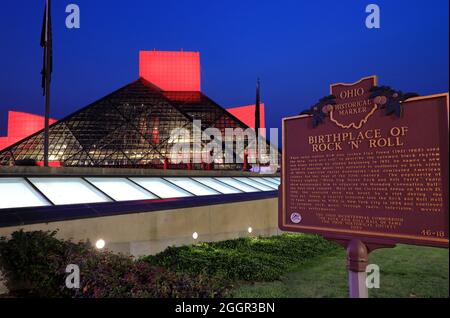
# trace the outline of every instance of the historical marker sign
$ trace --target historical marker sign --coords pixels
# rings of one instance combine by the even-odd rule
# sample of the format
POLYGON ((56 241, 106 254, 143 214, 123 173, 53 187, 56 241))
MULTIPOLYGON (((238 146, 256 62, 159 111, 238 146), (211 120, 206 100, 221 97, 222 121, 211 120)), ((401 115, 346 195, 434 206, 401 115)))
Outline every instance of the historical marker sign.
POLYGON ((388 245, 398 243, 448 247, 449 179, 448 151, 449 139, 448 94, 443 94, 411 98, 401 103, 401 112, 397 109, 388 115, 382 105, 388 99, 384 96, 373 98, 371 92, 372 87, 377 85, 376 77, 369 77, 352 84, 336 84, 331 86, 331 93, 335 98, 335 104, 323 106, 323 112, 327 114, 319 124, 313 124, 311 114, 283 119, 283 152, 279 223, 282 230, 316 233, 332 239, 345 240, 357 239, 367 243, 388 245))

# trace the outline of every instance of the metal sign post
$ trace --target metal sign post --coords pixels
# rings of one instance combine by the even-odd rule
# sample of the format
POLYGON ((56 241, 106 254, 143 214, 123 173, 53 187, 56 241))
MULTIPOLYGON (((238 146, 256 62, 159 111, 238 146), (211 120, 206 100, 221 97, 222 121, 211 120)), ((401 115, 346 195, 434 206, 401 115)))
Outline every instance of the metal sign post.
POLYGON ((348 271, 349 293, 350 298, 368 298, 368 290, 366 282, 367 275, 366 270, 368 263, 368 251, 366 245, 362 241, 358 240, 351 240, 347 247, 347 267, 348 271))

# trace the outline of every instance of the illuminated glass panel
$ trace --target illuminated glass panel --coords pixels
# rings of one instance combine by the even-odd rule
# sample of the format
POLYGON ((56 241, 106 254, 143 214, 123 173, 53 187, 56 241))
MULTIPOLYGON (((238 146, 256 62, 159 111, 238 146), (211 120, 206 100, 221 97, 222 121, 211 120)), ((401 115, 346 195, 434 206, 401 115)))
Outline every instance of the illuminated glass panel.
POLYGON ((263 179, 277 186, 278 186, 280 182, 279 182, 274 179, 270 177, 265 177, 261 178, 263 179))
POLYGON ((241 182, 263 191, 270 191, 274 190, 272 188, 245 177, 238 177, 234 179, 236 179, 241 182))
POLYGON ((230 194, 241 193, 243 192, 239 190, 219 181, 213 178, 207 177, 200 177, 196 178, 192 178, 199 182, 223 194, 230 194))
POLYGON ((272 182, 268 181, 263 178, 259 177, 251 177, 250 179, 263 184, 273 189, 277 190, 278 188, 279 187, 272 182))
POLYGON ((244 192, 256 192, 261 191, 258 189, 253 187, 239 181, 230 177, 217 177, 219 178, 215 178, 220 181, 238 189, 244 192))
POLYGON ((135 182, 146 189, 155 194, 161 198, 170 198, 185 197, 192 196, 192 194, 180 188, 161 178, 130 178, 135 182))
POLYGON ((0 209, 9 208, 24 207, 43 206, 47 206, 51 204, 29 184, 22 178, 0 178, 0 209))
POLYGON ((211 195, 215 195, 220 194, 219 192, 204 185, 195 181, 195 180, 188 178, 165 178, 169 181, 173 183, 177 186, 182 188, 187 191, 197 196, 211 195))
POLYGON ((270 179, 273 180, 278 186, 281 182, 281 178, 275 177, 270 177, 266 179, 270 179))
POLYGON ((28 178, 44 195, 56 205, 74 204, 106 202, 112 201, 109 198, 84 180, 80 178, 28 178))
POLYGON ((115 200, 118 201, 141 200, 152 199, 158 198, 156 196, 147 191, 146 191, 126 178, 104 178, 97 177, 93 178, 85 178, 90 182, 102 191, 115 200))

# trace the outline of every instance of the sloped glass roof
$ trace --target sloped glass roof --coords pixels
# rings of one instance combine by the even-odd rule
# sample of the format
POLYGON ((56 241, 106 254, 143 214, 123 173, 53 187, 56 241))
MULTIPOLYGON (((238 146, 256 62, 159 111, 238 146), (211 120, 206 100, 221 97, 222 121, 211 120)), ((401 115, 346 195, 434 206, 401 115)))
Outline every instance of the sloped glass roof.
POLYGON ((156 195, 160 198, 166 199, 167 198, 171 198, 188 197, 194 195, 181 188, 161 178, 150 178, 140 177, 138 178, 131 178, 131 180, 135 182, 147 190, 156 195))
POLYGON ((188 178, 179 178, 173 177, 175 178, 166 178, 166 180, 187 191, 197 196, 208 195, 214 195, 221 194, 221 193, 207 186, 192 179, 188 178))
POLYGON ((254 177, 170 177, 165 178, 157 177, 72 177, 60 177, 0 177, 0 209, 35 207, 58 205, 94 203, 162 199, 216 195, 226 195, 270 191, 275 191, 280 178, 254 177))
POLYGON ((48 201, 23 178, 0 178, 0 209, 11 208, 24 207, 41 206, 45 206, 52 205, 48 201))
POLYGON ((105 193, 100 191, 81 178, 54 178, 47 177, 43 178, 29 178, 28 180, 47 198, 55 205, 74 204, 106 202, 112 201, 105 193))
POLYGON ((243 191, 228 185, 228 184, 220 182, 220 181, 210 177, 200 177, 198 178, 193 178, 194 180, 199 182, 223 194, 228 194, 243 193, 243 191))
POLYGON ((260 191, 260 189, 258 189, 247 184, 237 180, 237 179, 230 177, 218 177, 217 180, 226 184, 233 187, 238 189, 245 193, 256 192, 260 191))
POLYGON ((269 187, 275 190, 278 190, 278 185, 273 182, 267 180, 263 178, 251 177, 250 178, 250 179, 256 182, 264 184, 264 185, 269 187))
POLYGON ((110 197, 116 201, 142 200, 159 198, 153 194, 141 187, 137 184, 125 178, 119 178, 113 177, 109 178, 99 177, 93 177, 91 178, 86 178, 87 181, 91 183, 110 197))
POLYGON ((255 180, 249 178, 243 177, 234 178, 241 182, 251 186, 257 189, 264 191, 269 191, 274 190, 273 188, 266 185, 255 180))

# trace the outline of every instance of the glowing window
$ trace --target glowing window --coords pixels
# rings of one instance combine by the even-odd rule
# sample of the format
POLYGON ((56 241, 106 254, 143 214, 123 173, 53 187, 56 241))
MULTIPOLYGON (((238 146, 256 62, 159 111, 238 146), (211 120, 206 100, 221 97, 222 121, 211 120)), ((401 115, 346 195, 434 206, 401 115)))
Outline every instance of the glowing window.
POLYGON ((190 193, 161 178, 131 178, 134 182, 139 183, 138 184, 156 195, 161 198, 167 198, 188 197, 193 195, 190 193))
POLYGON ((28 178, 44 195, 56 205, 75 204, 105 202, 111 201, 107 196, 81 178, 28 178))
POLYGON ((167 180, 184 189, 197 196, 210 195, 215 195, 220 194, 220 193, 208 187, 189 178, 166 178, 167 180))
POLYGON ((272 188, 265 185, 257 182, 248 178, 242 177, 238 177, 234 179, 236 179, 241 182, 263 191, 270 191, 274 190, 272 188))
POLYGON ((44 197, 22 178, 0 178, 0 209, 9 208, 25 207, 46 206, 51 205, 44 197))
POLYGON ((141 200, 152 199, 158 198, 156 196, 145 190, 140 187, 129 180, 124 178, 104 178, 97 177, 93 178, 87 178, 87 180, 93 184, 102 191, 115 200, 118 201, 141 200))
POLYGON ((199 182, 223 194, 230 194, 241 193, 243 192, 239 190, 217 180, 213 178, 207 177, 201 177, 197 178, 192 178, 199 182))
POLYGON ((238 189, 244 192, 256 192, 261 191, 258 189, 253 187, 239 181, 230 177, 218 177, 216 179, 228 185, 238 189))

